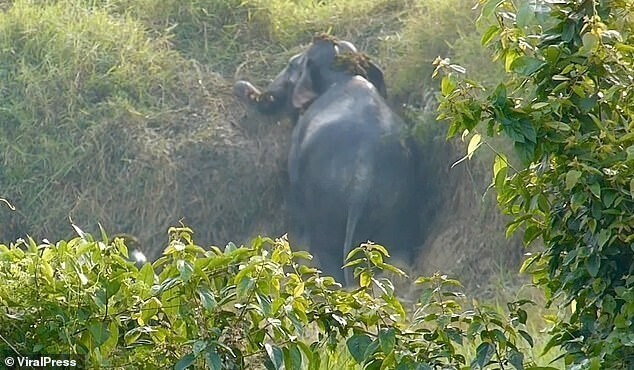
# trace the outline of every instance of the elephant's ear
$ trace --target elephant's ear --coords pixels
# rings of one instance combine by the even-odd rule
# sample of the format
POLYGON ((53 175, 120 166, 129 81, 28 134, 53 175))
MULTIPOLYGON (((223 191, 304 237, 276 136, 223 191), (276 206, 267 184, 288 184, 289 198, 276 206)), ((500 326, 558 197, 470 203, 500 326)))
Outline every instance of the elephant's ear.
POLYGON ((303 109, 318 96, 315 85, 319 83, 319 69, 309 60, 307 60, 304 68, 293 90, 292 99, 293 106, 298 109, 303 109))
POLYGON ((387 100, 387 92, 382 70, 374 63, 370 61, 367 70, 366 69, 367 74, 367 78, 377 89, 383 98, 387 100))

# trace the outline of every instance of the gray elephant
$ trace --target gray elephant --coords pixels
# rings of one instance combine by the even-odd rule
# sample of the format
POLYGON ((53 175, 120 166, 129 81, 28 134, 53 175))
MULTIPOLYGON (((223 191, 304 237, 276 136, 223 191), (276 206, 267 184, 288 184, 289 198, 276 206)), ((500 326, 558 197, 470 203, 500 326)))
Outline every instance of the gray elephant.
POLYGON ((237 81, 234 87, 234 94, 248 105, 265 114, 287 113, 295 122, 288 159, 289 189, 288 209, 290 222, 289 231, 292 244, 307 246, 316 257, 324 272, 340 280, 344 277, 347 286, 353 283, 352 273, 349 268, 343 276, 341 268, 348 253, 359 244, 369 240, 385 245, 393 252, 400 252, 401 259, 411 263, 418 236, 419 217, 418 202, 417 148, 409 137, 406 125, 390 108, 385 101, 387 95, 382 72, 367 56, 358 52, 353 44, 325 35, 316 37, 306 51, 291 58, 287 66, 263 92, 246 81, 237 81))

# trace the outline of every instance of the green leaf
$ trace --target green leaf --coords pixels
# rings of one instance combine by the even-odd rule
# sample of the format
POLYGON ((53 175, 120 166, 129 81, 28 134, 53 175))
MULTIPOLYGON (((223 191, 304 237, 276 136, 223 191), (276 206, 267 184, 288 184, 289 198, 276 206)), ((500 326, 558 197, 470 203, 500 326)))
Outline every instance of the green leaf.
POLYGON ((474 153, 479 147, 481 144, 481 135, 476 133, 472 137, 469 142, 467 150, 467 156, 470 160, 471 159, 474 153))
POLYGON ((93 322, 88 326, 88 330, 96 346, 98 347, 105 343, 110 337, 110 333, 105 324, 101 322, 93 322))
POLYGON ((302 357, 301 352, 297 344, 291 343, 288 348, 284 348, 284 358, 285 370, 299 370, 303 369, 302 362, 302 357))
POLYGON ((493 167, 494 184, 499 193, 501 191, 507 176, 508 170, 508 161, 506 157, 502 154, 497 154, 494 160, 494 169, 493 167))
POLYGON ((151 286, 154 284, 155 279, 155 275, 153 267, 150 263, 145 263, 139 271, 138 276, 140 281, 143 281, 146 285, 151 286))
POLYGON ((501 117, 501 121, 504 131, 511 139, 517 143, 525 143, 525 134, 523 131, 522 124, 516 118, 501 117))
POLYGON ((483 369, 490 361, 495 352, 495 348, 493 344, 487 342, 483 342, 477 347, 476 352, 476 356, 472 363, 472 367, 477 367, 483 369))
POLYGON ((562 38, 563 41, 567 43, 571 41, 578 34, 577 30, 576 23, 571 21, 572 22, 567 22, 563 23, 562 38))
POLYGON ((590 275, 594 278, 596 278, 600 269, 601 259, 600 255, 596 253, 592 253, 586 261, 586 267, 590 275))
POLYGON ((117 280, 111 280, 104 283, 104 284, 106 288, 106 296, 109 298, 115 295, 120 290, 121 286, 121 281, 117 280))
POLYGON ((419 302, 424 306, 430 303, 433 297, 434 291, 433 287, 424 288, 420 295, 419 302))
POLYGON ((523 324, 526 324, 527 322, 528 315, 526 311, 522 309, 517 309, 517 313, 518 321, 523 324))
POLYGON ((142 305, 142 309, 140 318, 142 321, 143 325, 147 325, 152 318, 158 313, 160 307, 162 306, 160 301, 155 297, 151 297, 142 305))
POLYGON ((534 342, 532 337, 529 333, 525 331, 520 329, 518 332, 526 341, 530 346, 530 347, 534 347, 534 342))
POLYGON ((501 31, 500 27, 496 25, 491 25, 483 35, 481 39, 481 46, 485 46, 489 45, 494 38, 500 35, 501 31))
POLYGON ((204 286, 201 286, 197 288, 197 290, 200 299, 203 306, 206 310, 212 310, 217 306, 217 302, 212 291, 208 288, 204 286))
POLYGON ((520 370, 524 370, 524 355, 520 352, 516 350, 511 348, 509 351, 508 360, 515 369, 520 370))
POLYGON ((516 59, 520 57, 520 56, 519 52, 513 49, 507 49, 505 55, 505 71, 508 72, 512 72, 513 70, 513 65, 516 59))
POLYGON ((380 253, 376 251, 369 251, 368 255, 370 261, 373 265, 378 266, 384 263, 383 260, 383 255, 380 253))
POLYGON ((491 16, 496 10, 504 1, 505 0, 488 0, 483 5, 481 13, 483 17, 487 18, 491 16))
POLYGON ((528 227, 527 227, 524 233, 524 235, 523 240, 525 245, 529 245, 532 242, 538 237, 542 234, 542 230, 538 227, 536 225, 532 225, 528 227))
POLYGON ((599 43, 599 41, 598 37, 594 34, 590 32, 586 32, 582 37, 582 46, 579 50, 578 53, 583 55, 587 55, 593 52, 597 47, 599 43))
POLYGON ((566 190, 571 190, 577 183, 581 176, 581 172, 576 170, 569 170, 566 175, 565 181, 566 187, 565 185, 566 190))
POLYGON ((584 206, 587 201, 588 201, 588 197, 587 193, 583 192, 576 192, 572 194, 570 206, 573 211, 576 212, 580 209, 580 207, 584 206))
POLYGON ((351 261, 356 256, 360 254, 362 255, 365 253, 364 249, 360 246, 351 250, 348 254, 345 259, 345 261, 351 261))
POLYGON ((548 63, 552 64, 556 63, 561 53, 561 49, 560 46, 554 45, 549 45, 546 49, 544 54, 545 58, 548 63))
POLYGON ((615 42, 615 46, 620 52, 629 53, 634 53, 634 46, 617 42, 616 44, 615 42))
POLYGON ((195 357, 198 357, 200 353, 208 347, 208 343, 206 341, 202 340, 198 340, 193 343, 193 353, 195 357))
POLYGON ((522 28, 528 26, 532 22, 535 17, 534 5, 532 5, 529 1, 525 1, 521 3, 521 4, 517 12, 516 17, 516 23, 518 27, 522 28))
POLYGON ((194 268, 193 264, 187 261, 181 259, 177 261, 176 265, 181 277, 182 281, 187 282, 189 281, 193 273, 194 269, 194 268))
POLYGON ((184 370, 193 365, 196 359, 194 355, 193 354, 190 354, 186 355, 177 362, 174 367, 175 370, 184 370))
POLYGON ((373 356, 377 351, 380 347, 379 343, 378 338, 374 340, 373 340, 367 347, 365 352, 363 356, 363 358, 367 360, 372 358, 373 356))
POLYGON ((312 260, 313 258, 313 257, 309 252, 305 251, 295 251, 292 253, 293 259, 299 259, 312 260))
POLYGON ((390 328, 386 329, 382 329, 379 333, 379 338, 378 336, 380 347, 384 354, 389 354, 394 348, 396 341, 396 334, 394 328, 390 328))
POLYGON ((366 270, 364 271, 362 271, 359 276, 359 281, 360 287, 369 287, 372 281, 372 273, 366 270))
POLYGON ((119 336, 119 330, 118 321, 112 321, 108 326, 108 332, 109 330, 108 338, 104 342, 100 349, 102 356, 106 357, 116 349, 117 347, 119 336))
POLYGON ((592 194, 596 197, 600 199, 601 197, 601 185, 598 183, 594 183, 589 186, 589 187, 592 194))
POLYGON ((561 122, 557 122, 548 121, 543 123, 546 127, 565 132, 567 132, 571 131, 571 127, 570 126, 566 124, 561 122))
POLYGON ((602 248, 603 248, 610 238, 611 236, 611 232, 607 229, 602 229, 597 236, 597 242, 599 247, 602 248))
POLYGON ((135 327, 124 334, 124 341, 127 346, 131 345, 137 342, 138 339, 141 335, 142 334, 139 327, 135 327))
POLYGON ((510 66, 510 70, 520 75, 525 76, 529 76, 533 74, 547 64, 540 60, 533 57, 525 56, 520 56, 513 60, 510 66))
POLYGON ((207 368, 211 370, 223 370, 223 367, 222 360, 215 347, 208 347, 204 354, 205 360, 206 360, 207 368))
POLYGON ((531 109, 535 110, 539 110, 545 107, 547 107, 551 105, 547 102, 539 102, 532 105, 531 104, 531 109))
POLYGON ((255 279, 254 279, 250 277, 243 277, 238 283, 236 287, 236 292, 239 298, 240 297, 244 297, 248 295, 251 289, 255 284, 255 279))
POLYGON ((293 291, 293 297, 299 297, 303 294, 305 289, 305 283, 300 281, 294 288, 293 291))
POLYGON ((490 101, 497 107, 501 109, 503 109, 507 104, 507 92, 506 85, 502 83, 499 83, 493 93, 494 94, 490 97, 490 101))
POLYGON ((467 330, 467 336, 471 341, 477 335, 478 335, 485 326, 480 317, 474 317, 467 330))
POLYGON ((504 345, 508 342, 508 340, 505 335, 501 330, 497 329, 493 329, 490 333, 493 337, 497 343, 497 344, 504 345))
POLYGON ((619 194, 615 191, 608 190, 602 192, 602 200, 605 207, 607 208, 611 207, 618 195, 619 194))
POLYGON ((269 343, 264 344, 265 348, 268 357, 268 361, 265 361, 265 365, 267 369, 280 370, 284 368, 284 355, 282 350, 278 347, 269 343))
POLYGON ((300 349, 306 358, 309 365, 313 363, 313 351, 309 348, 307 344, 301 341, 298 341, 297 344, 300 349))
POLYGON ((372 340, 368 335, 364 334, 355 334, 347 340, 346 344, 349 352, 358 364, 361 364, 365 362, 364 356, 372 340))
POLYGON ((407 277, 407 274, 402 270, 398 268, 397 267, 387 263, 382 263, 377 266, 381 268, 381 270, 385 272, 385 271, 390 272, 400 277, 407 277))
POLYGON ((457 84, 453 79, 451 76, 444 76, 441 81, 441 91, 443 95, 443 96, 447 96, 454 92, 457 86, 457 84))
POLYGON ((582 114, 587 114, 593 110, 596 107, 597 103, 597 98, 593 96, 591 97, 583 97, 583 98, 579 100, 578 106, 582 114))

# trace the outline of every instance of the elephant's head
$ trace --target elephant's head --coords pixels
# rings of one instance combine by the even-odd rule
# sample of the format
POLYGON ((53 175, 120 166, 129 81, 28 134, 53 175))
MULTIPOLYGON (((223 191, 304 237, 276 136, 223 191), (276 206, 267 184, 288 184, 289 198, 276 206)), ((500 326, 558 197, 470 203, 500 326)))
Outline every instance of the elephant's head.
POLYGON ((382 96, 386 98, 386 91, 382 71, 363 54, 359 53, 354 45, 350 42, 338 40, 328 35, 322 35, 314 38, 312 43, 306 51, 292 57, 287 65, 274 80, 263 92, 246 81, 238 81, 234 86, 234 94, 241 100, 264 114, 272 114, 285 113, 292 116, 298 112, 306 108, 332 85, 356 75, 364 77, 374 85, 382 96))

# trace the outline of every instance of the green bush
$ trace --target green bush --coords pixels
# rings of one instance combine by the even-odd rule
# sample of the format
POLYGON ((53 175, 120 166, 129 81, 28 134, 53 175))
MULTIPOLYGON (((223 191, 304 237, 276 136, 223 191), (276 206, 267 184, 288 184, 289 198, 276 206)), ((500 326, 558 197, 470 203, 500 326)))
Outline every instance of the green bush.
POLYGON ((387 252, 380 245, 366 244, 351 252, 349 265, 354 267, 361 287, 346 291, 330 277, 322 276, 319 271, 299 261, 311 258, 306 252, 293 252, 285 239, 256 238, 250 246, 203 249, 193 242, 191 229, 171 228, 169 244, 159 260, 138 268, 127 259, 127 246, 122 238, 111 240, 105 234, 98 240, 76 228, 80 236, 71 240, 37 245, 33 240, 0 246, 0 304, 0 353, 6 356, 20 354, 68 354, 90 368, 99 367, 127 368, 133 364, 143 363, 146 367, 183 369, 190 366, 216 369, 249 368, 262 363, 269 369, 315 369, 345 342, 350 357, 365 368, 431 369, 440 366, 446 369, 460 369, 467 365, 473 368, 529 368, 532 362, 521 352, 533 342, 525 327, 527 317, 523 301, 512 304, 509 318, 481 305, 465 310, 460 306, 464 299, 458 282, 439 275, 417 280, 422 292, 412 314, 395 294, 391 281, 376 274, 382 270, 399 271, 384 262, 387 252), (471 358, 466 358, 464 348, 471 343, 478 347, 471 358))
POLYGON ((547 349, 558 346, 564 349, 566 365, 579 369, 630 369, 634 360, 633 322, 634 312, 633 278, 634 206, 634 137, 631 107, 634 103, 631 92, 633 69, 632 8, 621 1, 563 1, 537 5, 530 2, 484 1, 481 15, 491 22, 481 42, 491 47, 508 72, 504 81, 494 88, 457 77, 458 68, 445 61, 437 67, 450 73, 441 81, 444 98, 440 116, 451 120, 450 137, 468 131, 472 136, 469 152, 474 151, 483 140, 485 130, 490 136, 504 134, 513 141, 521 166, 511 166, 505 156, 498 152, 494 164, 494 183, 501 208, 513 218, 508 233, 523 228, 526 245, 541 239, 546 247, 525 261, 523 268, 546 293, 550 305, 558 299, 563 301, 562 307, 572 309, 572 315, 563 315, 555 321, 547 349), (488 96, 478 99, 483 88, 488 96))

